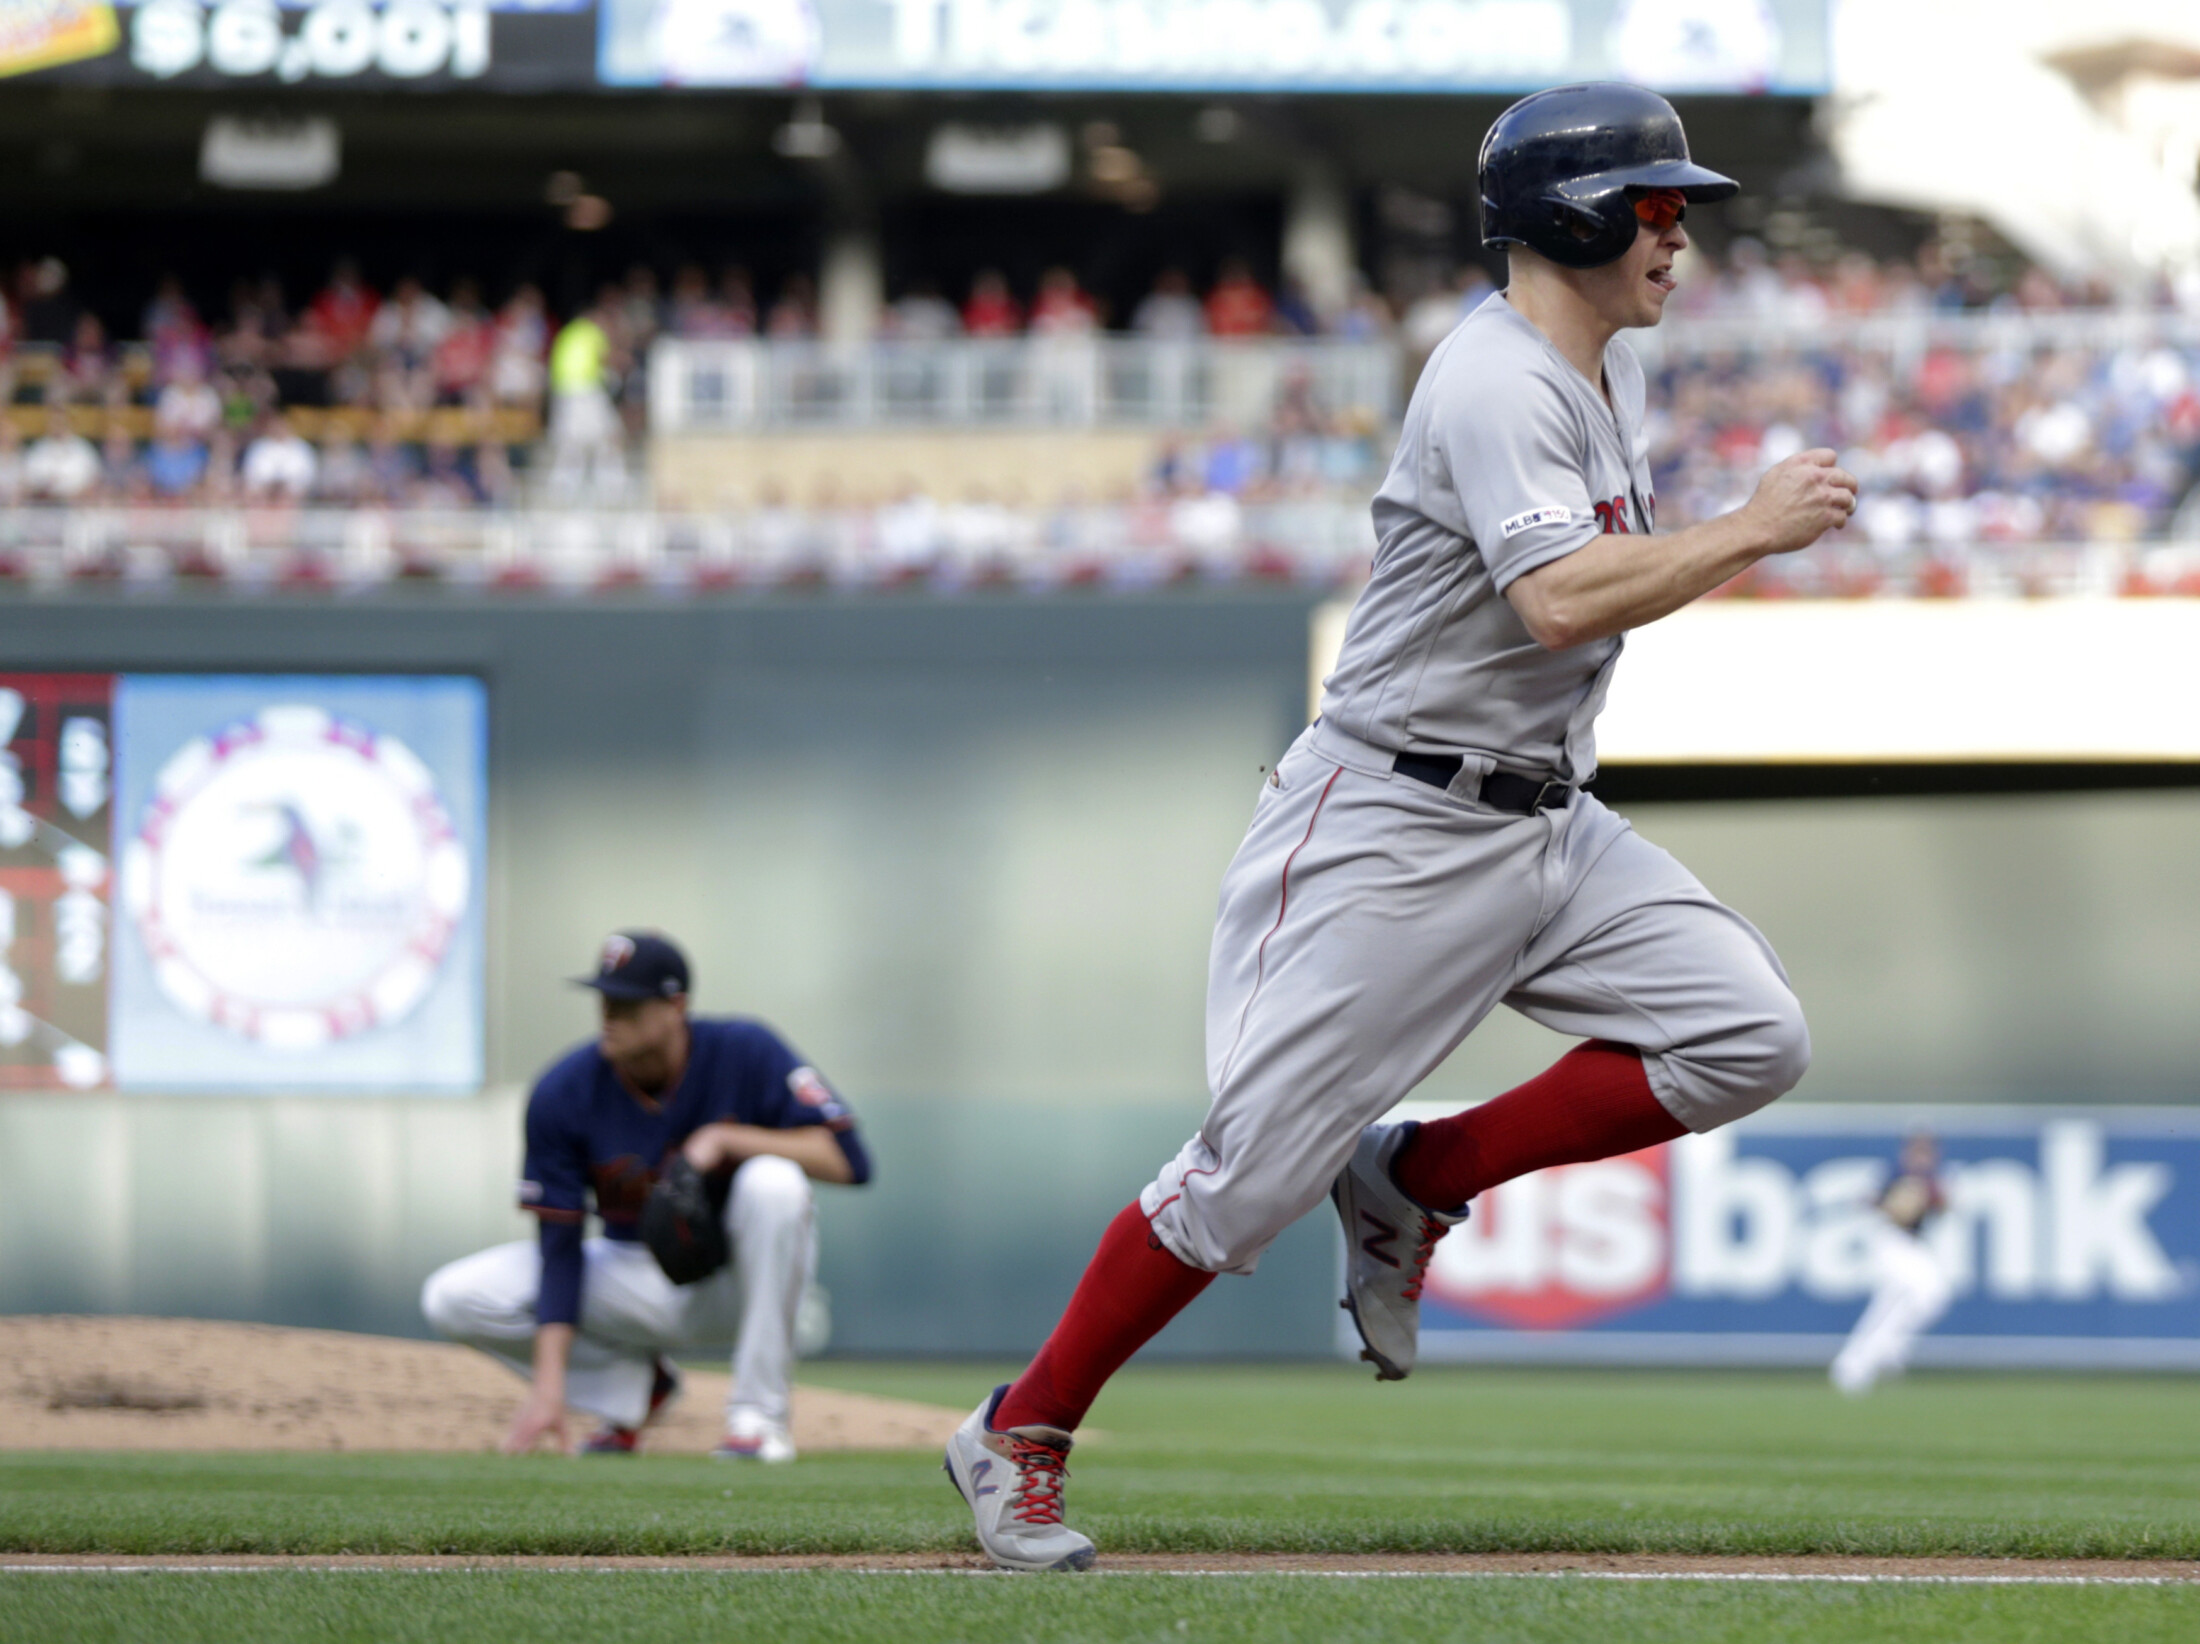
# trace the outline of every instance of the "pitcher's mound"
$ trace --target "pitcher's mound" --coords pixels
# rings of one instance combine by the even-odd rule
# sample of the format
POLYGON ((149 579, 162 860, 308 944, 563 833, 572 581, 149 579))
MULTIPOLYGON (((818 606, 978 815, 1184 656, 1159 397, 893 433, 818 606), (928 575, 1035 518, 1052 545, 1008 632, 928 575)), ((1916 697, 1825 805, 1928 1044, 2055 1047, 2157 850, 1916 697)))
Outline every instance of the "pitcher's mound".
MULTIPOLYGON (((478 1352, 444 1343, 237 1323, 119 1317, 0 1317, 0 1449, 489 1451, 495 1448, 524 1391, 520 1379, 478 1352)), ((800 1386, 793 1393, 792 1435, 799 1451, 941 1448, 962 1413, 910 1402, 800 1386)), ((729 1379, 726 1373, 688 1369, 683 1397, 668 1418, 649 1430, 644 1449, 659 1454, 703 1454, 718 1440, 729 1379)), ((568 1426, 576 1439, 593 1429, 595 1419, 574 1411, 568 1426)))

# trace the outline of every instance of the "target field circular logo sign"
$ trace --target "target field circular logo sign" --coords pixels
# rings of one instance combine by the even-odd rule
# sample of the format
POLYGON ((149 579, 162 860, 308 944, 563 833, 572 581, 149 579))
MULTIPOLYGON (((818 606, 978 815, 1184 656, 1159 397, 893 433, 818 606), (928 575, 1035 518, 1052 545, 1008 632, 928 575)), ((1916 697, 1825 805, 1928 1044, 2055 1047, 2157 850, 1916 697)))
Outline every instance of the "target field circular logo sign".
POLYGON ((281 704, 184 744, 160 770, 139 828, 122 853, 122 902, 143 941, 161 993, 184 1013, 274 1049, 307 1050, 406 1018, 429 993, 471 896, 469 860, 427 766, 398 739, 312 706, 281 704))

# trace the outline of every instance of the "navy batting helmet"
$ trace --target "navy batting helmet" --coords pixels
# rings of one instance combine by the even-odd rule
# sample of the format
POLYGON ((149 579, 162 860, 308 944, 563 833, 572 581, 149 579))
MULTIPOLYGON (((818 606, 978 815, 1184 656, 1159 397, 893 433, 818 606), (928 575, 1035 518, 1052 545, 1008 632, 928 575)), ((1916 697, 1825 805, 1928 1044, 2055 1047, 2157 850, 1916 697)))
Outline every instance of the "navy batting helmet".
POLYGON ((1638 225, 1628 190, 1677 189, 1691 202, 1716 201, 1738 193, 1737 182, 1692 163, 1679 116, 1665 99, 1635 84, 1600 82, 1555 88, 1523 98, 1501 114, 1486 136, 1478 161, 1484 245, 1523 244, 1562 266, 1586 269, 1616 261, 1635 241, 1638 225))

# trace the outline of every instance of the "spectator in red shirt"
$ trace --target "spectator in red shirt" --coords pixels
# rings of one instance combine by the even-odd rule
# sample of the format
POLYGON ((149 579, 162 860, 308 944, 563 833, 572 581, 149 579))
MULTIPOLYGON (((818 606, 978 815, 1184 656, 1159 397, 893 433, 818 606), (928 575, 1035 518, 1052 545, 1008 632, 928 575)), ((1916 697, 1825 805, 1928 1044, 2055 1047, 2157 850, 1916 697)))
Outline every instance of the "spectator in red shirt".
POLYGON ((1033 334, 1058 337, 1087 335, 1099 328, 1096 303, 1081 289, 1073 271, 1057 265, 1044 271, 1031 315, 1030 328, 1033 334))
POLYGON ((363 344, 380 304, 377 295, 363 283, 357 264, 350 258, 341 258, 334 264, 328 286, 313 300, 312 313, 320 331, 325 335, 337 358, 342 359, 356 352, 363 344))
POLYGON ((444 405, 471 404, 483 391, 498 336, 473 280, 458 281, 447 309, 447 327, 434 349, 432 364, 435 402, 444 405))
POLYGON ((1022 328, 1022 313, 1008 286, 1006 279, 997 269, 985 269, 976 276, 962 312, 962 324, 968 336, 997 338, 1016 335, 1022 328))
POLYGON ((1273 325, 1273 305, 1267 293, 1253 278, 1245 259, 1232 257, 1223 262, 1218 279, 1205 301, 1208 332, 1217 337, 1246 337, 1268 335, 1273 325))

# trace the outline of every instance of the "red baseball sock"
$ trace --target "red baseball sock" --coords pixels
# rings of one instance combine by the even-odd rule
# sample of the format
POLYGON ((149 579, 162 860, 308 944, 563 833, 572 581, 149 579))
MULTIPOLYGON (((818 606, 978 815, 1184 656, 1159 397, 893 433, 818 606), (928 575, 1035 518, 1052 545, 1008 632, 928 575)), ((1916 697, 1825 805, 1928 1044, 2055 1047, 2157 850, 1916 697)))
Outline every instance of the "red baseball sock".
POLYGON ((997 1430, 1036 1423, 1074 1431, 1112 1374, 1211 1283, 1215 1274, 1188 1266, 1156 1241, 1140 1205, 1134 1201, 1112 1221, 1056 1328, 1029 1367, 1007 1392, 993 1420, 997 1430))
POLYGON ((1677 1138, 1686 1131, 1652 1095, 1638 1050, 1596 1039, 1574 1048, 1540 1076, 1475 1108, 1422 1125, 1395 1157, 1391 1174, 1399 1187, 1422 1205, 1443 1211, 1462 1206, 1484 1190, 1540 1168, 1608 1158, 1677 1138))

